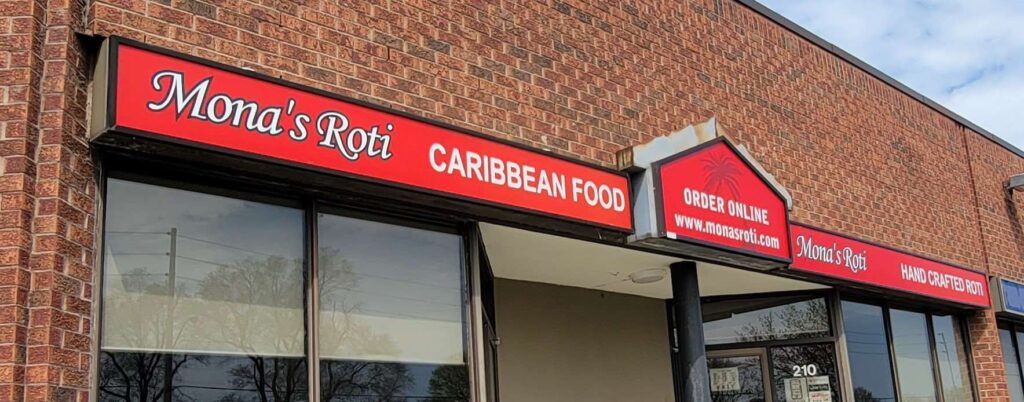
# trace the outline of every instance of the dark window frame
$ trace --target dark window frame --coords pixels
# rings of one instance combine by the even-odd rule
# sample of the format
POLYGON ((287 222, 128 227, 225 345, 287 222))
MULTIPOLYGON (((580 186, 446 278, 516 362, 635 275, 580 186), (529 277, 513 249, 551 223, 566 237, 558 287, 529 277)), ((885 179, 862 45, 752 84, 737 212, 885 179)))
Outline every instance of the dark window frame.
POLYGON ((701 297, 701 304, 735 300, 796 296, 806 296, 810 299, 818 297, 824 299, 828 313, 829 335, 824 337, 815 337, 773 340, 769 340, 716 344, 712 345, 706 344, 705 349, 709 351, 779 346, 788 346, 815 343, 836 342, 839 338, 837 329, 835 300, 837 299, 834 291, 826 289, 820 290, 788 291, 735 295, 701 297))
MULTIPOLYGON (((895 393, 897 402, 902 399, 893 338, 890 310, 895 309, 924 314, 926 318, 929 348, 931 353, 934 388, 936 392, 936 402, 945 402, 940 369, 937 362, 937 355, 934 336, 933 315, 949 315, 955 317, 958 324, 960 336, 965 340, 963 353, 969 369, 970 386, 972 401, 980 401, 972 351, 970 347, 970 335, 966 316, 960 311, 942 306, 924 307, 915 304, 897 301, 876 299, 856 294, 840 293, 838 300, 876 306, 882 308, 886 337, 887 346, 890 356, 890 371, 892 375, 895 393)), ((852 372, 850 380, 852 386, 852 372)))
MULTIPOLYGON (((224 171, 200 169, 188 164, 151 158, 138 159, 132 156, 105 155, 99 161, 95 172, 98 185, 99 202, 97 215, 100 249, 106 244, 107 194, 107 180, 116 179, 169 188, 299 209, 302 213, 304 263, 303 272, 303 302, 305 355, 309 401, 320 401, 319 355, 316 344, 319 335, 311 321, 317 313, 314 309, 313 275, 317 275, 318 213, 324 213, 381 223, 458 235, 460 239, 462 316, 463 320, 463 347, 471 400, 475 400, 479 367, 475 367, 475 351, 473 345, 472 295, 476 292, 470 280, 473 267, 470 242, 475 233, 473 229, 475 221, 450 215, 435 214, 427 210, 410 209, 399 203, 381 203, 367 196, 367 205, 348 195, 333 197, 328 189, 296 189, 285 182, 270 182, 258 177, 240 177, 224 171)), ((92 376, 98 375, 103 323, 103 297, 105 253, 98 252, 95 274, 97 289, 96 308, 97 317, 93 324, 97 339, 93 347, 92 376)))

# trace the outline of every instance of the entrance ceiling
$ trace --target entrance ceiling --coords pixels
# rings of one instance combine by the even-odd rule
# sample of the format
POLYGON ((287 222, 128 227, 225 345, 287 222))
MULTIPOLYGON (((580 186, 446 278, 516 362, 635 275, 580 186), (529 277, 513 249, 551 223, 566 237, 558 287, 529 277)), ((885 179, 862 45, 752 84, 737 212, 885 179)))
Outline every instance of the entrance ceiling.
MULTIPOLYGON (((671 286, 669 277, 655 283, 637 284, 628 279, 630 274, 654 268, 667 269, 668 265, 682 259, 625 248, 539 233, 481 222, 481 230, 488 255, 495 276, 502 278, 592 289, 663 299, 671 298, 671 286)), ((817 289, 827 288, 827 286, 793 279, 706 263, 698 262, 698 273, 701 296, 712 296, 817 289)))

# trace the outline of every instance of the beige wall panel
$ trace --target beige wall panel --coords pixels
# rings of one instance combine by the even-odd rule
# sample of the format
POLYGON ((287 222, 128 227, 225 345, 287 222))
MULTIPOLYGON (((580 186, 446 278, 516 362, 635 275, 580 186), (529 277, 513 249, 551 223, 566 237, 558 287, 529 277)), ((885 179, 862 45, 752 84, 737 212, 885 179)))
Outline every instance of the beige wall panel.
POLYGON ((642 401, 649 402, 673 402, 671 368, 664 301, 655 299, 575 288, 500 279, 496 282, 497 331, 501 339, 498 367, 502 402, 554 402, 577 401, 600 402, 642 401))

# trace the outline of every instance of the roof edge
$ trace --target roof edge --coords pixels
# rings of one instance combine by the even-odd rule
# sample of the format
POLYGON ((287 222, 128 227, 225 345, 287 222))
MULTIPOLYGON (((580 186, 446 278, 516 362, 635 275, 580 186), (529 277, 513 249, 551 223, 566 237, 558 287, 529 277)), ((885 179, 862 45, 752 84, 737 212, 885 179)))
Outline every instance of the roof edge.
POLYGON ((1024 159, 1024 151, 989 131, 916 91, 874 67, 774 11, 755 0, 734 0, 830 53, 838 57, 938 112, 953 120, 957 123, 975 132, 1020 157, 1024 159))

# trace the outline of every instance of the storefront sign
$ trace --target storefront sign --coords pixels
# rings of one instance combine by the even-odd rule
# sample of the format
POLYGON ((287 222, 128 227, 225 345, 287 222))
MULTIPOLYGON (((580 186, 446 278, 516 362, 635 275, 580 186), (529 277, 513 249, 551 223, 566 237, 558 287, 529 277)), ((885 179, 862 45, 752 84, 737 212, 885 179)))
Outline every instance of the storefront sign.
POLYGON ((997 312, 1001 312, 1010 313, 1018 315, 1024 315, 1024 284, 1013 281, 1003 278, 992 278, 992 285, 998 290, 993 290, 994 302, 997 312))
POLYGON ((628 181, 624 175, 471 133, 328 94, 239 70, 116 39, 111 45, 112 56, 109 63, 107 121, 105 129, 230 152, 430 192, 567 219, 623 231, 632 231, 628 181))
POLYGON ((792 269, 885 288, 922 295, 968 305, 986 307, 990 305, 986 278, 984 274, 942 263, 805 226, 794 224, 792 228, 793 260, 792 269))
POLYGON ((788 215, 784 199, 739 153, 723 136, 653 164, 655 185, 659 194, 659 216, 662 233, 668 238, 695 243, 784 262, 790 261, 790 252, 788 215))

